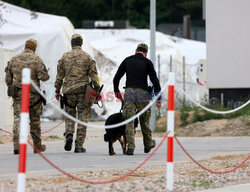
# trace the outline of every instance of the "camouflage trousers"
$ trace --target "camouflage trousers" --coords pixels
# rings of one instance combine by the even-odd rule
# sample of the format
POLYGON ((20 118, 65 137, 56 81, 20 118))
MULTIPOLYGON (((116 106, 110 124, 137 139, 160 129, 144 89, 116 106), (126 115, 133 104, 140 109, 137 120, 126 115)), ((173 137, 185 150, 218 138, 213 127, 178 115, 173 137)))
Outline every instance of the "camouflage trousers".
MULTIPOLYGON (((138 112, 140 111, 148 104, 147 91, 143 90, 144 89, 131 88, 127 88, 124 95, 124 99, 125 103, 123 109, 123 115, 124 119, 127 119, 133 116, 138 112)), ((143 139, 144 147, 148 147, 152 145, 152 134, 151 130, 149 126, 149 121, 151 113, 151 109, 149 109, 139 117, 140 124, 141 126, 141 130, 143 135, 143 139)), ((134 134, 135 136, 134 127, 134 121, 133 121, 126 125, 125 136, 126 134, 127 143, 127 147, 130 148, 134 149, 135 147, 135 143, 134 134)))
MULTIPOLYGON (((65 111, 72 116, 75 117, 80 120, 83 121, 87 122, 89 120, 91 109, 92 103, 90 102, 86 102, 84 96, 85 98, 85 93, 80 93, 76 94, 66 94, 66 96, 68 107, 66 104, 65 109, 65 111)), ((76 148, 82 148, 82 146, 86 137, 87 127, 82 125, 78 124, 77 129, 75 144, 76 148)), ((75 128, 75 122, 69 119, 66 119, 65 130, 64 136, 66 136, 70 133, 74 134, 75 128)))
MULTIPOLYGON (((40 116, 42 113, 42 108, 43 110, 42 103, 41 101, 40 103, 30 108, 29 108, 30 128, 30 133, 35 147, 40 148, 41 144, 41 133, 40 120, 40 116)), ((19 148, 19 140, 20 122, 21 102, 21 91, 19 91, 18 94, 19 95, 15 98, 13 98, 14 116, 13 136, 13 140, 14 150, 18 150, 19 148)), ((30 106, 31 106, 36 103, 40 100, 40 95, 36 94, 30 94, 30 106)))

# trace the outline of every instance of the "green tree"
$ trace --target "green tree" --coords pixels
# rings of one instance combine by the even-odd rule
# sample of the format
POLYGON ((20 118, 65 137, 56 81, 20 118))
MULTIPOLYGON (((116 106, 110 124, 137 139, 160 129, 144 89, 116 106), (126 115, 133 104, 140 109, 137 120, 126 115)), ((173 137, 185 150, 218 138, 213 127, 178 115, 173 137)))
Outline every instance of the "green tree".
MULTIPOLYGON (((148 28, 149 26, 150 4, 150 0, 69 0, 7 0, 5 1, 34 11, 65 16, 69 18, 76 28, 80 28, 83 20, 128 20, 130 21, 130 23, 138 28, 148 28)), ((156 9, 157 17, 156 15, 157 24, 169 22, 170 23, 178 22, 182 22, 183 16, 189 14, 192 19, 201 19, 202 15, 202 0, 156 0, 156 4, 157 10, 156 9)))

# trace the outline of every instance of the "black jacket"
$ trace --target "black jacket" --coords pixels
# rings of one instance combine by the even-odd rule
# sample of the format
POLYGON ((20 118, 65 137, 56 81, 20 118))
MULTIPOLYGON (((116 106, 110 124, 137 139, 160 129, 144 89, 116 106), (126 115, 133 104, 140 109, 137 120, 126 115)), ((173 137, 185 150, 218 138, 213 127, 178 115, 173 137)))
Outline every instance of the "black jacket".
POLYGON ((117 72, 113 80, 114 90, 114 92, 120 92, 119 89, 119 84, 120 80, 126 72, 126 88, 140 88, 146 90, 147 90, 148 85, 147 80, 148 75, 154 87, 154 92, 157 93, 161 91, 161 89, 158 78, 157 78, 155 70, 152 62, 141 54, 142 53, 138 53, 136 54, 126 58, 121 64, 119 67, 117 72))

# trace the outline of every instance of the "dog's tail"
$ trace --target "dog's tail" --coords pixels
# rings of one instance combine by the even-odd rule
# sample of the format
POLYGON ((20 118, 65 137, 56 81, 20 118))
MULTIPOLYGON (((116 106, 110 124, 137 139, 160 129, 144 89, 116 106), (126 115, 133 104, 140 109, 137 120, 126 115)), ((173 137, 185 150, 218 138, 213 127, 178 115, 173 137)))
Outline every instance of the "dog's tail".
POLYGON ((107 142, 109 141, 109 137, 107 133, 105 134, 104 135, 104 141, 107 142))

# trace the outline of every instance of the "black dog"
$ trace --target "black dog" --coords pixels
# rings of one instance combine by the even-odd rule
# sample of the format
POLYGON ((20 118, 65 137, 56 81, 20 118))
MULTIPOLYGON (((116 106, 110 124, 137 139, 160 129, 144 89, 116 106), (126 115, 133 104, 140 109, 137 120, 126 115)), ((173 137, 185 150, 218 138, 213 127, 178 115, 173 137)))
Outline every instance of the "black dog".
MULTIPOLYGON (((118 139, 122 147, 123 153, 124 155, 126 152, 126 143, 127 145, 125 133, 126 125, 124 125, 119 127, 109 129, 105 129, 106 133, 104 136, 104 140, 105 142, 109 142, 109 155, 114 155, 116 154, 114 151, 113 147, 113 143, 117 141, 118 139)), ((105 123, 105 125, 111 125, 119 123, 125 120, 123 118, 121 111, 120 113, 116 113, 109 116, 105 123)), ((134 127, 135 129, 138 125, 138 119, 136 118, 134 122, 134 127)))

